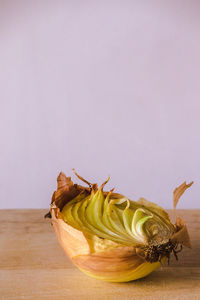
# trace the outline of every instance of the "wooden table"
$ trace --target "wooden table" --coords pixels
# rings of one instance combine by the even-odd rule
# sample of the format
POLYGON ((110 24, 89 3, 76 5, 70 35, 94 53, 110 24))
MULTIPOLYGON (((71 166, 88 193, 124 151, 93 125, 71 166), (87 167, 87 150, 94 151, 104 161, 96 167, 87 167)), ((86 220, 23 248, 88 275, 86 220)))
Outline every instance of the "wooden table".
POLYGON ((85 299, 90 300, 95 299, 116 300, 141 299, 145 300, 149 299, 153 300, 158 299, 188 300, 189 299, 196 300, 200 298, 200 210, 179 211, 179 215, 185 218, 191 237, 193 249, 191 250, 185 248, 180 254, 178 263, 172 258, 170 265, 156 271, 147 277, 130 283, 108 283, 96 280, 86 276, 75 267, 72 264, 65 256, 56 239, 49 218, 48 220, 43 217, 47 210, 0 210, 0 299, 32 299, 36 300, 55 299, 85 299))

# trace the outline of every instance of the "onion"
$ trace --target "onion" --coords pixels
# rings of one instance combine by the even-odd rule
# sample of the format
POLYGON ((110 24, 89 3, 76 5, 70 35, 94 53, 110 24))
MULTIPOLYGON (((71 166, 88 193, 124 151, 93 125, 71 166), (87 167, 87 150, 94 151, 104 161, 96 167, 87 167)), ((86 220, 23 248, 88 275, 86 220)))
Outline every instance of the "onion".
POLYGON ((85 182, 89 186, 85 187, 73 183, 70 177, 66 177, 64 173, 60 173, 57 179, 58 185, 57 189, 53 195, 50 208, 50 212, 46 216, 52 217, 52 222, 58 241, 66 254, 78 268, 90 276, 107 281, 114 282, 125 282, 137 279, 147 275, 159 267, 167 258, 169 262, 171 252, 177 257, 177 253, 182 249, 182 245, 187 247, 191 247, 189 236, 184 220, 177 216, 176 210, 176 206, 180 197, 187 188, 191 186, 193 182, 188 184, 184 183, 174 190, 174 210, 176 217, 176 223, 172 224, 166 211, 161 207, 141 197, 137 202, 130 200, 124 196, 113 192, 113 190, 106 192, 103 190, 107 180, 98 188, 97 184, 92 184, 81 177, 74 171, 78 178, 85 182))

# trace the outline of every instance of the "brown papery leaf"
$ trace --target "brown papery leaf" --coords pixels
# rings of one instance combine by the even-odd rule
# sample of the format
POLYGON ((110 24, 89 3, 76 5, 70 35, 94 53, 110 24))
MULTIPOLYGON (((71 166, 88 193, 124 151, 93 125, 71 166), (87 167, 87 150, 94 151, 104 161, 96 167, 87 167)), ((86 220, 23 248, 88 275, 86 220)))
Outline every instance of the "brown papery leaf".
POLYGON ((174 210, 175 210, 179 200, 181 196, 185 191, 187 189, 194 183, 193 181, 188 184, 185 183, 187 182, 185 182, 176 188, 175 189, 173 193, 173 202, 174 210))
POLYGON ((176 222, 175 224, 177 232, 172 236, 171 240, 177 243, 179 243, 189 248, 191 248, 191 244, 190 239, 186 225, 184 220, 180 218, 177 214, 176 209, 176 207, 180 198, 185 191, 193 184, 193 181, 188 184, 185 182, 176 188, 175 189, 173 193, 173 197, 174 213, 176 217, 176 222))
POLYGON ((71 177, 66 177, 66 175, 65 174, 61 172, 58 177, 57 180, 57 189, 53 194, 51 203, 54 204, 61 209, 59 210, 61 211, 65 204, 74 198, 79 194, 82 192, 85 192, 89 194, 91 189, 86 187, 81 186, 73 183, 73 182, 71 179, 71 177))
POLYGON ((190 238, 188 232, 187 227, 184 220, 177 216, 176 220, 176 224, 177 231, 171 238, 172 242, 180 243, 181 244, 189 248, 193 247, 191 245, 191 243, 190 238))

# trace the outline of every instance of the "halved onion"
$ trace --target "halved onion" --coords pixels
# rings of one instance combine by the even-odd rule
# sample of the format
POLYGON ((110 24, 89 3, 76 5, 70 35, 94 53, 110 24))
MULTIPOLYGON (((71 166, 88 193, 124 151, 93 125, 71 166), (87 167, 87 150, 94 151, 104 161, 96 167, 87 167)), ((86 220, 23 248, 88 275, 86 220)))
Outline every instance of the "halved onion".
MULTIPOLYGON (((79 179, 83 180, 90 187, 85 187, 73 183, 70 177, 66 177, 64 173, 60 173, 58 177, 58 189, 54 192, 51 203, 50 212, 54 229, 59 242, 67 255, 80 270, 93 277, 107 281, 114 282, 123 282, 137 279, 147 275, 160 266, 160 265, 166 258, 170 259, 170 254, 174 253, 176 257, 178 246, 183 246, 190 247, 190 241, 186 226, 183 220, 176 215, 176 224, 172 224, 166 211, 159 206, 142 198, 137 202, 129 200, 125 196, 112 192, 104 192, 103 189, 108 180, 103 183, 99 189, 96 184, 92 184, 81 177, 75 172, 79 179)), ((191 186, 193 182, 187 185, 185 181, 182 185, 175 189, 174 194, 174 210, 176 214, 176 206, 180 197, 187 188, 191 186)))

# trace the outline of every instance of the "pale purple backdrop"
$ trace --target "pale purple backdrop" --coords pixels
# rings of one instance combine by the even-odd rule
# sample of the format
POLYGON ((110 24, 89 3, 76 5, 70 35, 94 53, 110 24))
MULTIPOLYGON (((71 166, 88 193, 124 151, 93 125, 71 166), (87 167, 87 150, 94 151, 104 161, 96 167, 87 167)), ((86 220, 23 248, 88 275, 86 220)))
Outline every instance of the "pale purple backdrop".
POLYGON ((70 175, 72 166, 89 181, 101 183, 111 174, 111 179, 108 188, 116 187, 116 191, 122 193, 135 200, 142 196, 167 208, 172 208, 172 190, 183 181, 195 180, 195 184, 185 194, 179 204, 178 208, 200 208, 200 42, 200 1, 132 1, 71 1, 20 1, 0 1, 0 68, 1 134, 0 177, 1 208, 43 208, 48 207, 52 193, 56 186, 56 178, 60 170, 70 175))

